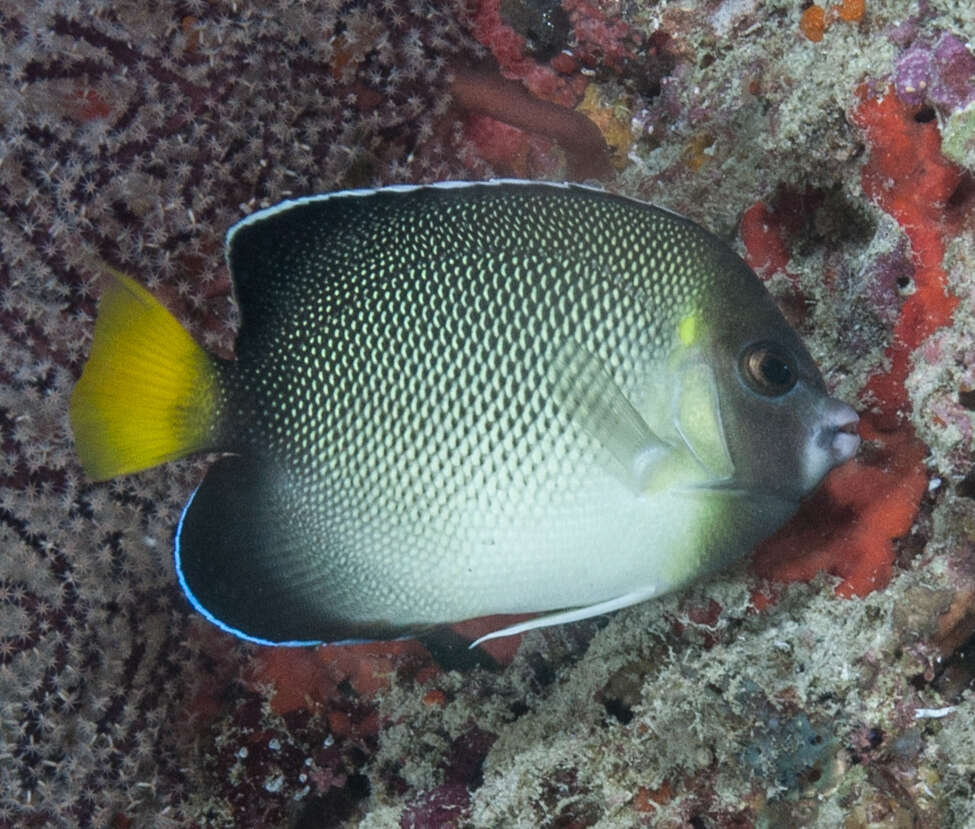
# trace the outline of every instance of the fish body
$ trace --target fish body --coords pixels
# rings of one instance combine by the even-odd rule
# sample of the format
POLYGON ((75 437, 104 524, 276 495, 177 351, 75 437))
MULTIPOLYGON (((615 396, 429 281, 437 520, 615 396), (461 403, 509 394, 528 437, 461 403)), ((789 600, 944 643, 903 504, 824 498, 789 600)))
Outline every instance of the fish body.
POLYGON ((129 278, 117 278, 102 301, 92 354, 71 403, 80 458, 93 477, 110 477, 204 448, 223 451, 184 510, 176 537, 177 571, 192 604, 225 629, 255 641, 292 644, 408 635, 435 625, 489 614, 556 611, 528 626, 582 618, 667 592, 740 557, 787 520, 827 471, 856 452, 855 412, 829 396, 811 357, 753 272, 722 242, 686 218, 638 201, 582 186, 500 181, 343 192, 287 202, 250 216, 227 232, 227 258, 242 313, 234 361, 221 361, 203 353, 147 293, 129 278), (149 410, 132 414, 121 399, 149 398, 149 410), (136 381, 148 388, 134 396, 128 386, 136 381))

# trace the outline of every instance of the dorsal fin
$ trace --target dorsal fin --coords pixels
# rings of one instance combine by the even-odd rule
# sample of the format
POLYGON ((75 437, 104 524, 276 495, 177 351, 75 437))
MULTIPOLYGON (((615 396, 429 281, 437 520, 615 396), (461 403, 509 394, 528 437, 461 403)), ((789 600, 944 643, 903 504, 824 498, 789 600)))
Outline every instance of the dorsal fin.
POLYGON ((355 299, 357 289, 361 289, 361 250, 358 261, 354 258, 357 237, 348 230, 349 223, 354 223, 357 202, 331 194, 283 203, 254 214, 231 227, 226 236, 226 256, 241 313, 241 330, 256 335, 263 326, 275 326, 275 321, 299 308, 306 312, 314 309, 304 288, 313 291, 318 307, 326 317, 355 299))
MULTIPOLYGON (((340 191, 287 201, 254 213, 233 225, 226 234, 225 252, 241 310, 242 328, 257 329, 287 302, 308 299, 294 289, 305 279, 325 316, 371 288, 371 278, 382 279, 389 275, 392 260, 401 272, 413 262, 429 261, 446 253, 451 246, 462 240, 466 256, 478 250, 506 250, 521 240, 502 223, 486 224, 468 209, 478 200, 516 193, 528 199, 534 194, 571 191, 579 197, 627 202, 633 200, 579 184, 499 179, 483 182, 442 182, 426 185, 397 185, 374 189, 340 191)), ((643 209, 653 211, 672 222, 687 222, 674 214, 640 203, 643 209)))

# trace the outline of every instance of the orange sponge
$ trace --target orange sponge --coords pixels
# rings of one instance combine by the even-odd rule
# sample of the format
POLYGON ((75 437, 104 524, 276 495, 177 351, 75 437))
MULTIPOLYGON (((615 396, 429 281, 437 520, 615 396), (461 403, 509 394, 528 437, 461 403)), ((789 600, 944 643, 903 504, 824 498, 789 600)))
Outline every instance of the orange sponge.
POLYGON ((893 432, 879 432, 867 418, 861 424, 861 434, 870 444, 861 453, 861 458, 846 464, 829 475, 821 488, 803 507, 795 519, 760 546, 753 559, 753 570, 763 576, 785 581, 808 580, 823 570, 842 577, 837 593, 843 596, 864 595, 887 584, 891 576, 895 552, 893 542, 909 532, 928 483, 923 461, 927 449, 907 425, 893 432))
POLYGON ((914 292, 905 299, 894 333, 894 339, 887 351, 891 369, 872 378, 865 389, 878 411, 890 417, 910 409, 903 386, 909 370, 909 358, 912 351, 937 329, 949 323, 958 299, 947 292, 945 271, 942 266, 949 229, 943 208, 962 180, 962 170, 944 158, 940 151, 941 137, 935 121, 916 121, 914 109, 904 104, 889 90, 880 98, 870 97, 862 87, 859 92, 860 102, 853 113, 853 120, 864 132, 870 146, 870 155, 861 172, 861 182, 864 193, 895 219, 909 238, 915 263, 914 292))

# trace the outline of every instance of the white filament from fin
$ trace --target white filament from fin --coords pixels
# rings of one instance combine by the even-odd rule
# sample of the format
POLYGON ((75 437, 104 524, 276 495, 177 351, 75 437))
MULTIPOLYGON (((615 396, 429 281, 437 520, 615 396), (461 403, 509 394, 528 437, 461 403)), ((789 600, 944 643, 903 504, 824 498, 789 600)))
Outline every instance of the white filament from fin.
POLYGON ((469 647, 473 648, 484 642, 489 640, 523 633, 530 630, 577 621, 608 613, 646 600, 658 594, 659 587, 654 585, 596 604, 567 610, 534 618, 484 635, 473 642, 469 647))

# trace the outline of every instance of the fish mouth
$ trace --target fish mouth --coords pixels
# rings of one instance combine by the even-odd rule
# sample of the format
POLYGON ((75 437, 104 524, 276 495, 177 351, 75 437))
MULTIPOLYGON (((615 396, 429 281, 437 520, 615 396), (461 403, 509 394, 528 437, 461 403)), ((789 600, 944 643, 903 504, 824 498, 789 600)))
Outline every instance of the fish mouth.
POLYGON ((823 432, 824 443, 834 467, 841 464, 854 457, 860 446, 861 439, 858 433, 859 417, 855 411, 848 405, 837 400, 830 400, 831 406, 823 432))

